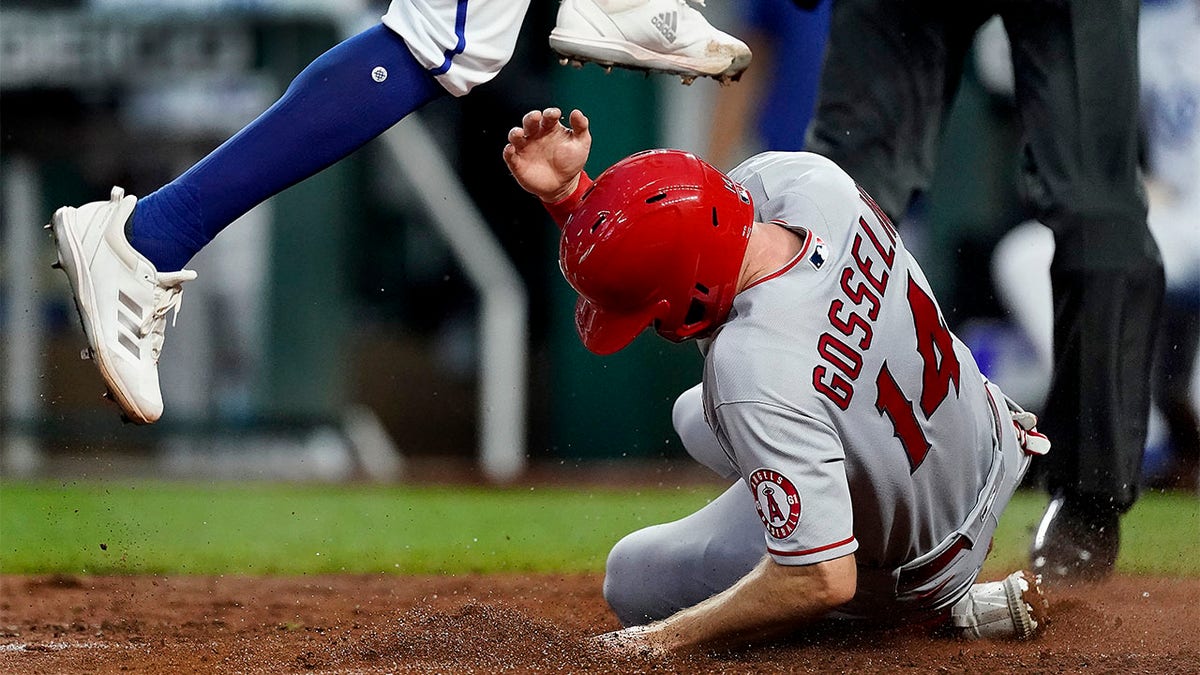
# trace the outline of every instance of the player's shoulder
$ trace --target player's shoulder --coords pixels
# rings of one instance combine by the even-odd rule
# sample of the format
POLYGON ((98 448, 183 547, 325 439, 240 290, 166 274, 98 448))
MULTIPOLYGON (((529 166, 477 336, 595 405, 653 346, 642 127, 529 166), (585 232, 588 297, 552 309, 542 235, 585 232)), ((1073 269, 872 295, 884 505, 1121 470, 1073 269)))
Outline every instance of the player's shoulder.
POLYGON ((779 388, 779 379, 786 376, 780 371, 790 371, 796 366, 795 342, 782 333, 785 327, 764 319, 761 314, 765 312, 777 315, 782 311, 776 300, 767 294, 757 294, 755 302, 766 302, 773 306, 747 308, 743 297, 728 320, 714 334, 707 349, 705 371, 714 395, 713 399, 719 403, 734 401, 764 401, 776 398, 771 393, 779 388), (745 316, 738 316, 738 309, 748 310, 745 316))
POLYGON ((731 390, 743 391, 745 385, 741 382, 755 382, 758 358, 761 352, 759 335, 762 328, 751 321, 739 320, 735 309, 727 321, 712 335, 705 354, 705 363, 706 375, 712 379, 710 384, 714 391, 721 391, 726 395, 716 397, 723 400, 730 395, 731 390))
POLYGON ((754 202, 756 218, 760 220, 779 220, 810 230, 832 245, 841 240, 850 226, 855 222, 863 206, 858 188, 852 178, 833 161, 821 155, 805 152, 766 152, 749 158, 730 173, 730 177, 742 184, 751 195, 754 202))
POLYGON ((754 323, 739 324, 735 321, 722 326, 706 354, 704 373, 704 387, 706 403, 710 411, 720 408, 741 415, 768 415, 777 420, 782 415, 792 421, 803 418, 832 426, 826 408, 813 390, 811 384, 812 365, 801 355, 796 341, 774 339, 763 331, 764 327, 754 323))
POLYGON ((737 354, 738 349, 726 341, 723 347, 721 340, 715 340, 713 344, 714 348, 706 355, 704 375, 704 388, 708 406, 714 410, 733 403, 741 404, 763 400, 762 383, 758 377, 752 361, 741 359, 747 354, 737 354))
POLYGON ((805 184, 814 183, 825 183, 846 185, 853 187, 853 181, 847 173, 832 160, 816 153, 800 152, 769 151, 754 155, 742 162, 729 173, 730 177, 741 182, 759 175, 765 182, 777 182, 805 184))
POLYGON ((752 156, 729 173, 730 177, 745 186, 755 200, 755 206, 765 211, 814 210, 828 217, 858 207, 858 189, 853 179, 837 164, 824 156, 808 152, 766 152, 752 156))

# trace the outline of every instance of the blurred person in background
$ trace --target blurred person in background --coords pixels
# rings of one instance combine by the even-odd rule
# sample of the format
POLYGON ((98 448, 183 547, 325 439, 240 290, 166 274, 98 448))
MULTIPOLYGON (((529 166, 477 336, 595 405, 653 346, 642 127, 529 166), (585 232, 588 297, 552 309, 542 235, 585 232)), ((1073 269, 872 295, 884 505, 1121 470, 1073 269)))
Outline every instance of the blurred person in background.
POLYGON ((744 157, 763 150, 796 151, 804 149, 805 135, 816 105, 817 90, 826 43, 832 0, 821 1, 810 11, 796 11, 790 0, 745 0, 737 4, 742 27, 739 31, 755 54, 755 68, 746 72, 738 86, 721 88, 717 94, 707 154, 708 160, 718 167, 731 166, 744 157))
MULTIPOLYGON (((1162 251, 1166 280, 1166 291, 1153 371, 1153 397, 1157 415, 1151 420, 1144 481, 1149 487, 1195 489, 1200 478, 1200 426, 1196 420, 1200 408, 1193 394, 1200 333, 1200 4, 1192 0, 1151 0, 1143 3, 1139 30, 1142 126, 1144 131, 1150 227, 1162 251)), ((998 246, 993 264, 999 292, 1008 310, 1030 337, 1047 372, 1052 361, 1052 314, 1049 267, 1056 246, 1051 233, 1035 221, 1014 228, 998 246)), ((1011 95, 1011 77, 1005 94, 1011 95)), ((996 83, 1004 89, 1003 76, 996 83)))
POLYGON ((1150 372, 1164 286, 1161 256, 1146 223, 1146 202, 1138 174, 1137 1, 1039 0, 958 4, 896 2, 892 0, 838 0, 835 4, 816 114, 806 148, 832 159, 852 174, 890 216, 898 219, 931 179, 941 126, 956 93, 965 58, 977 29, 993 15, 1000 15, 1011 42, 1017 108, 1025 141, 1021 151, 1025 195, 1035 215, 1053 231, 1057 247, 1051 270, 1054 303, 1054 377, 1045 413, 1047 434, 1055 440, 1056 452, 1044 461, 1050 501, 1030 550, 1034 571, 1059 580, 1099 578, 1111 572, 1119 550, 1119 517, 1136 501, 1150 400, 1150 372))
MULTIPOLYGON (((510 59, 529 0, 393 0, 380 24, 339 44, 309 65, 270 109, 176 179, 140 200, 115 187, 108 201, 58 209, 50 223, 58 248, 58 263, 68 276, 93 358, 113 399, 130 422, 152 423, 161 417, 163 406, 157 366, 164 340, 166 314, 179 308, 183 284, 197 276, 183 267, 225 227, 267 198, 333 164, 430 101, 447 93, 460 97, 493 77, 510 59)), ((563 0, 552 36, 553 49, 570 58, 643 69, 728 79, 736 76, 749 64, 750 52, 742 42, 712 27, 686 0, 563 0)))

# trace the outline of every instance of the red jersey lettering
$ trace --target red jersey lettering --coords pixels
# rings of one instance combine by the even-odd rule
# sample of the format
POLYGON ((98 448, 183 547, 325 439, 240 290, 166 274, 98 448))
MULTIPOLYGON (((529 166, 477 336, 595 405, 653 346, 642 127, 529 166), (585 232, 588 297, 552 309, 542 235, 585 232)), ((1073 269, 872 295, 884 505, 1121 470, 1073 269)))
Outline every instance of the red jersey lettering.
POLYGON ((867 300, 871 306, 867 312, 867 317, 872 321, 876 320, 881 306, 879 297, 875 294, 861 281, 853 290, 848 283, 854 275, 854 268, 847 267, 842 270, 840 282, 841 287, 847 298, 856 305, 862 305, 863 301, 867 300))
POLYGON ((845 303, 840 299, 834 299, 831 303, 828 316, 831 325, 836 328, 846 337, 852 337, 856 329, 861 329, 863 334, 858 344, 859 348, 863 350, 869 349, 873 336, 873 330, 871 324, 859 314, 852 312, 844 320, 838 313, 845 307, 845 303))
POLYGON ((853 397, 854 391, 852 383, 835 372, 830 374, 828 369, 823 365, 817 365, 813 371, 813 387, 843 411, 847 410, 853 397))
POLYGON ((885 293, 889 278, 887 271, 883 271, 879 277, 873 276, 872 271, 875 261, 869 257, 864 258, 860 252, 861 246, 863 242, 863 238, 861 234, 857 234, 854 239, 851 250, 851 254, 857 265, 858 269, 875 291, 881 295, 885 293))
POLYGON ((864 218, 860 217, 859 223, 863 230, 865 232, 884 262, 887 268, 891 269, 893 265, 895 252, 895 238, 891 239, 891 245, 887 248, 884 247, 875 233, 864 218))

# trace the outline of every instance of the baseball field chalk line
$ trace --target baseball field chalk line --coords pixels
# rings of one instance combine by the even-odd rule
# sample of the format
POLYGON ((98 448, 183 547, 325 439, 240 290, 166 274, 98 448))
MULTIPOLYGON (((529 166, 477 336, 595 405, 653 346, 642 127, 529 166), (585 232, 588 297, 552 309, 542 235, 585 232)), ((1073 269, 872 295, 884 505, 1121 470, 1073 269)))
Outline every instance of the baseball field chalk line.
POLYGON ((72 648, 86 649, 132 648, 136 645, 124 645, 102 642, 94 642, 74 643, 59 641, 39 643, 16 643, 0 644, 0 653, 13 652, 40 651, 61 651, 72 648))

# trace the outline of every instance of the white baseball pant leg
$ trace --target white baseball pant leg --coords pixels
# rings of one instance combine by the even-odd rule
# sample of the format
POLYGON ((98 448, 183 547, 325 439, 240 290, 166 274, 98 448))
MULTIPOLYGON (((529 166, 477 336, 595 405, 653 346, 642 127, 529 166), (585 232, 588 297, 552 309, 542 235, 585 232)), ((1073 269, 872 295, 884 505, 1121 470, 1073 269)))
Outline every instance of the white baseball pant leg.
POLYGON ((667 617, 682 609, 692 606, 728 588, 752 570, 766 554, 763 527, 755 509, 752 496, 746 485, 739 480, 718 497, 698 511, 677 521, 652 526, 633 532, 619 541, 608 556, 603 590, 605 599, 624 626, 639 625, 667 617))
POLYGON ((731 480, 739 477, 738 471, 729 460, 712 430, 708 425, 704 415, 702 384, 698 384, 680 394, 673 407, 672 418, 674 428, 689 455, 698 462, 712 470, 721 477, 731 480))
MULTIPOLYGON (((666 617, 724 590, 751 571, 766 553, 763 529, 751 493, 739 476, 737 481, 718 497, 698 511, 677 521, 652 526, 631 533, 618 542, 608 556, 603 590, 605 598, 624 626, 638 625, 666 617)), ((738 477, 704 418, 701 385, 686 390, 678 399, 673 410, 673 424, 688 453, 699 462, 726 478, 738 477)))
POLYGON ((491 80, 511 58, 529 0, 399 0, 393 0, 382 20, 385 25, 402 37, 416 60, 426 68, 448 92, 455 96, 464 96, 475 86, 491 80))

